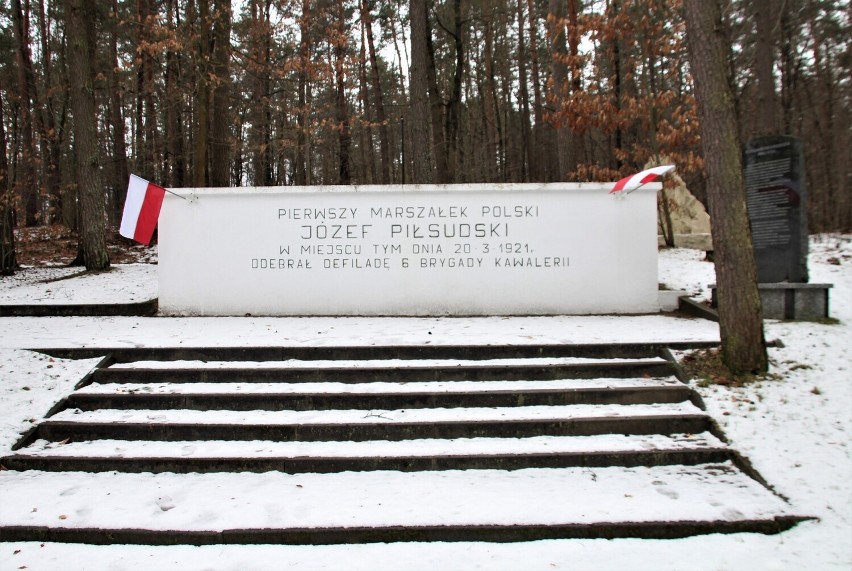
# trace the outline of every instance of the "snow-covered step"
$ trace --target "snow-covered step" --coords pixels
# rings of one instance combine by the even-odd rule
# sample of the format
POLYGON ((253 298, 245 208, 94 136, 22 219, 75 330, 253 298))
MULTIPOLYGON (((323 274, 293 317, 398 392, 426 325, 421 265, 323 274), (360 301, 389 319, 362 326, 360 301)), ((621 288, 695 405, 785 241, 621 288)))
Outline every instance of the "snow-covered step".
POLYGON ((674 374, 673 363, 661 358, 620 359, 555 358, 551 359, 505 359, 480 361, 464 360, 386 360, 362 362, 356 361, 284 361, 264 363, 228 362, 152 362, 120 364, 96 370, 91 378, 96 383, 203 382, 340 382, 351 383, 378 382, 542 380, 573 378, 626 377, 662 377, 674 374))
POLYGON ((580 418, 629 417, 701 414, 701 410, 690 402, 641 405, 584 405, 505 407, 500 408, 482 407, 443 409, 384 410, 378 409, 325 410, 321 411, 261 411, 127 410, 103 409, 85 412, 70 409, 64 410, 51 417, 50 421, 61 421, 79 423, 113 422, 119 424, 146 422, 150 424, 229 424, 298 425, 302 426, 336 424, 391 425, 403 423, 430 423, 476 421, 480 422, 547 419, 568 420, 580 418))
POLYGON ((340 368, 369 369, 387 369, 400 370, 426 368, 442 369, 462 367, 467 367, 479 369, 496 367, 582 365, 608 363, 645 363, 658 364, 667 362, 660 357, 650 357, 637 359, 614 357, 605 359, 582 357, 533 357, 520 359, 392 359, 338 360, 302 360, 294 359, 278 361, 233 361, 211 360, 139 361, 109 365, 111 369, 155 369, 159 370, 170 369, 184 370, 231 369, 336 369, 340 368))
POLYGON ((0 462, 9 469, 58 471, 193 472, 250 471, 254 472, 277 471, 291 473, 378 470, 428 470, 589 466, 626 466, 720 462, 730 459, 730 452, 725 443, 709 432, 699 434, 649 435, 630 435, 612 434, 572 437, 425 439, 418 440, 353 442, 193 441, 170 442, 105 440, 63 443, 41 440, 0 462))
POLYGON ((672 377, 653 379, 572 379, 548 381, 470 381, 385 383, 197 383, 92 384, 68 397, 67 407, 81 410, 112 409, 166 409, 175 408, 199 410, 286 410, 447 408, 464 407, 499 407, 584 404, 643 404, 681 402, 691 399, 692 391, 672 377))
POLYGON ((398 440, 422 438, 512 437, 584 435, 611 433, 627 434, 674 433, 700 433, 712 428, 710 419, 692 402, 633 405, 587 405, 381 410, 253 411, 209 410, 123 410, 105 409, 90 411, 66 409, 39 424, 34 437, 52 441, 103 439, 181 440, 356 440, 398 440))
POLYGON ((376 345, 369 336, 359 340, 363 345, 308 345, 296 343, 290 346, 200 347, 177 346, 173 347, 96 347, 67 349, 56 348, 43 350, 60 358, 89 358, 110 355, 116 363, 134 362, 153 360, 166 362, 179 360, 278 361, 294 359, 305 360, 421 359, 466 359, 470 360, 547 357, 628 358, 644 358, 660 356, 665 349, 689 349, 714 346, 719 342, 695 341, 676 341, 641 343, 610 343, 604 338, 599 342, 572 344, 544 344, 527 341, 521 336, 516 344, 442 344, 439 337, 431 343, 418 343, 402 345, 376 345))
POLYGON ((45 541, 154 544, 207 543, 341 543, 411 541, 527 540, 562 537, 678 537, 701 532, 780 531, 799 521, 782 500, 728 462, 690 466, 623 467, 423 472, 354 472, 292 475, 275 472, 256 474, 168 474, 0 472, 0 541, 45 541))
POLYGON ((488 392, 546 390, 569 390, 589 388, 681 387, 685 385, 673 376, 654 378, 619 378, 563 379, 536 381, 458 381, 402 382, 342 383, 332 382, 290 383, 252 382, 192 383, 175 383, 165 382, 92 384, 81 388, 74 394, 101 395, 126 394, 213 394, 217 393, 246 394, 322 393, 339 394, 421 393, 426 392, 488 392))

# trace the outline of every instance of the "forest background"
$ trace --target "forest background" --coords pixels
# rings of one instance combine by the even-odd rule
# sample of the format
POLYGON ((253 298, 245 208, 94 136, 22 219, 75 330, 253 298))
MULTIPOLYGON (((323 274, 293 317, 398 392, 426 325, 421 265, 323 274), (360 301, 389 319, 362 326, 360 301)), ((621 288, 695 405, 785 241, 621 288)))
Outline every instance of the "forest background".
MULTIPOLYGON (((3 0, 0 4, 0 251, 7 252, 12 229, 57 224, 77 232, 81 224, 80 166, 90 168, 103 195, 93 206, 109 229, 118 226, 130 172, 167 187, 502 182, 612 181, 654 163, 673 162, 692 193, 706 204, 699 126, 681 0, 70 0, 3 0), (75 105, 75 89, 95 104, 93 110, 75 105), (81 156, 85 136, 94 138, 91 153, 81 156)), ((727 64, 742 142, 761 135, 790 134, 804 141, 810 232, 852 230, 852 116, 852 6, 845 0, 721 0, 723 33, 728 40, 727 64)), ((662 200, 661 221, 670 204, 662 200)))

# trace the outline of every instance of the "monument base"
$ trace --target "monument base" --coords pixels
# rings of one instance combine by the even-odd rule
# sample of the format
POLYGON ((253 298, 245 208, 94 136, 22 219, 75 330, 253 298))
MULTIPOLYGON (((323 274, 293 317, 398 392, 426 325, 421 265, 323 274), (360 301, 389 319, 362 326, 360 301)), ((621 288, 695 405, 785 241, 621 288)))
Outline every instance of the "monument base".
MULTIPOLYGON (((804 321, 825 319, 829 317, 829 290, 834 284, 820 284, 779 282, 781 283, 764 283, 758 284, 763 312, 763 319, 796 320, 804 321)), ((712 299, 711 307, 717 307, 716 286, 711 284, 712 299)))

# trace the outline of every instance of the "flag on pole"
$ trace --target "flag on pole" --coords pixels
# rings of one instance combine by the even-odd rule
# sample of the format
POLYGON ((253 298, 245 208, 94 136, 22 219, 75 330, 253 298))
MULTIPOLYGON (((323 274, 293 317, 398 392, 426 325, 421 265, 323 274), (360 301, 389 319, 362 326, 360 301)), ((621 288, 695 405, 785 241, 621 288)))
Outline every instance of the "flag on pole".
POLYGON ((667 173, 675 169, 675 165, 664 165, 644 170, 638 173, 622 179, 616 182, 609 194, 621 192, 628 194, 633 191, 667 173))
POLYGON ((119 232, 122 236, 129 238, 146 245, 150 243, 159 215, 166 190, 163 188, 137 176, 131 174, 119 232))

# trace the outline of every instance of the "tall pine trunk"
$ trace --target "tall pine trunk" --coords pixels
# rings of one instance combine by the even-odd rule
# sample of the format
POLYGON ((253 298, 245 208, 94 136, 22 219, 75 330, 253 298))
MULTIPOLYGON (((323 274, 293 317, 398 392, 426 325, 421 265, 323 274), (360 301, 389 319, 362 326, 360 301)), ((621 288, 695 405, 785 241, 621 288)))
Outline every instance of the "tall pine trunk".
POLYGON ((112 0, 111 14, 113 30, 110 36, 109 51, 109 65, 105 66, 107 70, 107 83, 109 91, 110 107, 109 124, 112 131, 113 151, 113 159, 115 163, 115 180, 112 186, 112 210, 109 215, 113 221, 119 221, 126 196, 126 186, 129 179, 128 159, 125 139, 126 135, 125 124, 122 111, 123 87, 119 84, 116 72, 119 68, 118 53, 118 29, 120 17, 118 11, 118 0, 112 0))
POLYGON ((684 0, 691 68, 693 73, 701 127, 701 137, 707 180, 707 193, 713 231, 718 302, 723 361, 733 374, 757 373, 766 372, 768 366, 754 256, 746 206, 746 196, 736 115, 733 96, 727 77, 725 43, 718 0, 684 0))
MULTIPOLYGON (((520 180, 527 183, 530 179, 530 166, 533 161, 533 148, 531 144, 529 92, 527 83, 526 50, 524 35, 524 4, 521 0, 517 2, 518 48, 518 71, 521 129, 520 180)), ((533 51, 535 46, 530 46, 533 51)))
POLYGON ((333 41, 334 45, 334 66, 336 90, 335 97, 339 147, 339 171, 338 183, 344 185, 351 185, 351 137, 349 117, 346 98, 346 72, 345 63, 347 43, 346 24, 342 2, 338 2, 336 18, 336 36, 333 41))
POLYGON ((195 136, 193 152, 193 173, 192 180, 195 187, 204 187, 208 185, 208 153, 210 118, 210 90, 208 78, 210 71, 210 27, 209 0, 198 0, 197 9, 197 15, 191 12, 188 4, 188 20, 195 20, 195 47, 194 51, 195 69, 195 136))
POLYGON ((372 28, 372 16, 370 12, 368 0, 361 0, 361 15, 363 24, 366 30, 368 51, 370 62, 370 74, 377 124, 378 122, 381 165, 381 184, 389 184, 391 180, 391 163, 389 127, 385 110, 383 92, 380 79, 378 63, 372 28))
POLYGON ((428 62, 427 73, 429 88, 429 99, 433 156, 435 164, 435 182, 442 184, 450 183, 447 155, 447 147, 444 135, 443 106, 437 80, 435 56, 431 33, 426 35, 429 58, 428 62))
POLYGON ((0 275, 12 275, 17 267, 16 251, 14 235, 13 199, 8 177, 7 144, 3 111, 3 97, 4 91, 0 89, 0 275))
MULTIPOLYGON (((169 49, 166 54, 165 104, 166 108, 165 129, 166 158, 165 163, 165 180, 168 185, 176 187, 184 186, 186 160, 184 155, 183 126, 181 114, 183 107, 183 102, 179 88, 180 76, 180 54, 173 49, 169 49)), ((170 27, 179 28, 179 13, 177 0, 167 0, 167 20, 170 27)))
POLYGON ((103 270, 110 266, 105 240, 105 195, 99 153, 95 96, 93 85, 93 69, 92 62, 94 58, 89 39, 94 37, 94 18, 96 11, 92 2, 85 0, 69 0, 66 12, 66 29, 78 32, 68 35, 68 52, 71 108, 73 114, 74 144, 77 172, 77 182, 81 216, 80 243, 81 260, 88 270, 103 270))
POLYGON ((534 123, 531 142, 532 150, 529 168, 532 181, 544 182, 546 178, 542 166, 542 130, 544 125, 543 116, 543 102, 538 55, 538 44, 537 15, 534 0, 527 0, 529 31, 530 38, 529 42, 530 48, 530 70, 533 89, 533 111, 534 123))
POLYGON ((301 186, 311 184, 310 169, 310 151, 308 134, 309 124, 308 102, 310 89, 308 73, 309 73, 311 46, 310 30, 311 14, 311 0, 303 0, 301 17, 299 21, 300 35, 300 42, 298 76, 298 91, 297 128, 294 172, 295 184, 301 186))
POLYGON ((462 0, 453 0, 453 10, 454 20, 452 33, 455 51, 455 62, 451 92, 447 105, 446 120, 447 160, 447 177, 454 182, 465 182, 461 170, 464 160, 463 146, 460 144, 461 116, 460 110, 462 93, 465 51, 462 22, 462 15, 463 11, 462 0))
POLYGON ((62 220, 62 205, 60 171, 60 165, 62 153, 61 145, 62 129, 56 125, 53 111, 56 105, 55 87, 52 77, 52 66, 51 62, 53 55, 51 32, 44 0, 38 0, 38 20, 43 66, 42 64, 43 89, 35 89, 40 111, 37 115, 40 135, 40 145, 42 150, 43 174, 43 187, 47 192, 48 206, 44 223, 51 223, 56 220, 62 220))
POLYGON ((431 144, 429 127, 430 121, 428 70, 429 60, 427 36, 430 32, 428 24, 426 0, 410 0, 411 41, 410 92, 410 134, 412 143, 413 169, 413 182, 420 184, 427 184, 433 181, 431 144))
POLYGON ((495 182, 502 179, 500 176, 502 151, 499 121, 499 115, 497 109, 496 87, 494 77, 494 51, 493 46, 494 40, 493 21, 494 13, 490 11, 484 15, 484 68, 483 102, 486 133, 486 146, 487 152, 485 170, 487 182, 495 182))
POLYGON ((20 163, 23 167, 16 172, 15 181, 17 193, 23 203, 25 227, 37 225, 39 208, 38 193, 39 185, 37 171, 38 158, 35 146, 33 102, 35 102, 33 65, 30 53, 29 14, 25 12, 20 0, 12 0, 12 20, 16 45, 16 55, 18 72, 19 118, 18 130, 21 135, 21 154, 20 163))
MULTIPOLYGON (((565 0, 549 0, 548 31, 551 48, 552 61, 551 66, 553 82, 552 100, 556 110, 555 115, 560 115, 563 107, 566 103, 569 88, 566 62, 568 54, 566 43, 566 21, 565 0)), ((556 131, 559 172, 558 180, 565 180, 567 175, 574 167, 570 163, 570 154, 571 136, 569 127, 563 123, 563 119, 557 119, 555 126, 556 131)))
POLYGON ((756 29, 757 33, 755 55, 755 73, 757 80, 757 123, 755 131, 756 136, 780 135, 778 119, 778 99, 775 84, 775 77, 774 70, 776 49, 775 32, 775 24, 779 13, 777 0, 763 0, 750 2, 755 11, 756 29))
POLYGON ((231 182, 231 155, 232 137, 231 130, 232 124, 230 93, 230 68, 231 46, 230 42, 231 24, 231 0, 214 0, 212 67, 212 109, 210 135, 210 182, 213 187, 229 187, 231 182))

